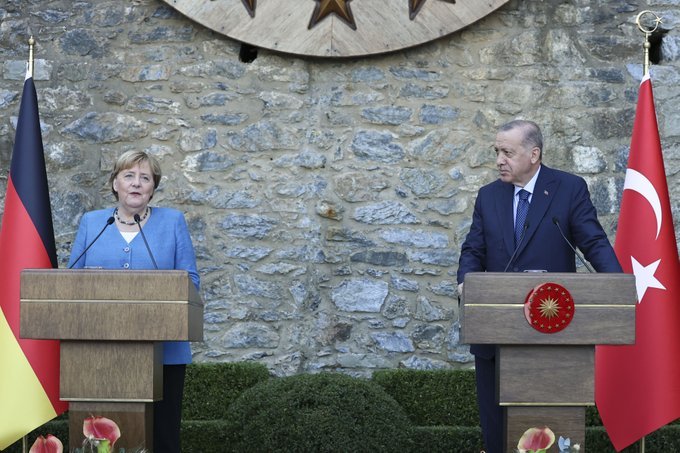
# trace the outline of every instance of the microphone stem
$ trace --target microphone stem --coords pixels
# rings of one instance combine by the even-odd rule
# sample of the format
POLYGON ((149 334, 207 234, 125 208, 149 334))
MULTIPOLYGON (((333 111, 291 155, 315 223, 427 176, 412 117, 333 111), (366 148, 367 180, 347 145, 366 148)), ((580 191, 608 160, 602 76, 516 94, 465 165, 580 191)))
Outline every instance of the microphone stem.
POLYGON ((150 257, 155 269, 157 270, 159 269, 150 248, 140 223, 140 218, 138 214, 135 214, 134 219, 137 224, 144 243, 150 257))
POLYGON ((72 269, 75 265, 85 254, 99 238, 104 232, 108 226, 110 226, 115 220, 113 216, 112 216, 107 219, 107 223, 106 224, 101 230, 98 234, 89 244, 78 257, 68 268, 68 269, 72 269))
POLYGON ((567 238, 563 232, 557 218, 553 218, 553 222, 557 227, 561 235, 580 261, 590 273, 595 273, 594 269, 586 263, 584 259, 578 252, 576 249, 567 238))
POLYGON ((527 230, 529 226, 528 221, 525 221, 520 237, 520 238, 506 266, 503 271, 503 272, 507 272, 507 271, 511 264, 514 260, 517 253, 524 239, 527 230))

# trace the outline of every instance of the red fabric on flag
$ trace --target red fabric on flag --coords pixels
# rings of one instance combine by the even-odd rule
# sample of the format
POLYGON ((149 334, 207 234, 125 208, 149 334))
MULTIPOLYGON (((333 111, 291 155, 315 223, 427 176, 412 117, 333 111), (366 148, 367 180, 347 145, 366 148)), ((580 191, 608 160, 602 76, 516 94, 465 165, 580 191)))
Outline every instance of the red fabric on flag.
POLYGON ((0 288, 4 288, 0 297, 0 304, 6 319, 22 350, 28 359, 52 403, 56 407, 65 403, 59 401, 58 375, 59 369, 59 341, 21 339, 19 330, 20 324, 20 271, 29 268, 51 268, 51 262, 36 229, 18 197, 10 177, 6 195, 5 212, 0 233, 0 260, 3 264, 0 276, 0 288))
POLYGON ((613 445, 618 451, 680 417, 680 328, 680 265, 655 111, 651 80, 647 76, 641 83, 615 243, 616 253, 625 273, 635 273, 638 299, 636 310, 636 343, 629 346, 597 346, 596 351, 595 398, 601 418, 613 445))
POLYGON ((12 331, 2 338, 12 338, 11 342, 3 343, 7 349, 0 351, 0 382, 3 398, 0 405, 0 449, 67 409, 67 403, 59 400, 59 342, 52 340, 32 340, 20 338, 20 272, 27 268, 56 268, 56 254, 49 197, 36 93, 32 78, 25 80, 17 126, 17 130, 0 231, 0 308, 5 322, 0 323, 0 329, 12 331), (18 363, 27 360, 39 384, 39 388, 31 387, 31 380, 17 381, 15 371, 18 363), (36 401, 33 394, 37 391, 44 392, 49 402, 47 406, 27 407, 28 401, 36 401), (8 347, 19 344, 19 349, 8 347))

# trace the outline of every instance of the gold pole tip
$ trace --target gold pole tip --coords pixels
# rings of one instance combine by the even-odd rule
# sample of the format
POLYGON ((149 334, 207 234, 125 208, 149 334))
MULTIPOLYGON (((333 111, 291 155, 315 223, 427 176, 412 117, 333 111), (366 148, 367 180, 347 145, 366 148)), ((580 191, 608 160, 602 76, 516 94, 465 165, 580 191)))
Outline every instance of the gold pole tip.
POLYGON ((30 36, 29 41, 28 39, 28 44, 32 46, 35 44, 35 39, 32 37, 34 36, 30 36))

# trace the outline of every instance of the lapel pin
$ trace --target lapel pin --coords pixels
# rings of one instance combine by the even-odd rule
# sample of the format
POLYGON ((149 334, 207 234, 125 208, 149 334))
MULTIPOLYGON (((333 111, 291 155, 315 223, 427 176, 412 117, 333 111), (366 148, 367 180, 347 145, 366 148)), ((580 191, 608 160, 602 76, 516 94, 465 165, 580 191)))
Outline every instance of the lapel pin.
POLYGON ((546 190, 544 190, 544 195, 548 196, 549 194, 550 193, 546 190))

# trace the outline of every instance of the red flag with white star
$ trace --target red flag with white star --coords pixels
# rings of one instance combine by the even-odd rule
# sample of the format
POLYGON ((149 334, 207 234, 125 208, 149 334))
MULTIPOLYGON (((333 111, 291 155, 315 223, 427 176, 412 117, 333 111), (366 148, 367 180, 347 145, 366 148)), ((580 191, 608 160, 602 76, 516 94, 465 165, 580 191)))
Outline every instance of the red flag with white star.
POLYGON ((595 399, 601 418, 613 445, 618 451, 680 417, 680 303, 680 265, 655 111, 651 80, 647 75, 641 82, 615 244, 616 253, 625 273, 635 273, 638 302, 636 308, 636 341, 634 345, 618 346, 600 346, 596 347, 595 399))

